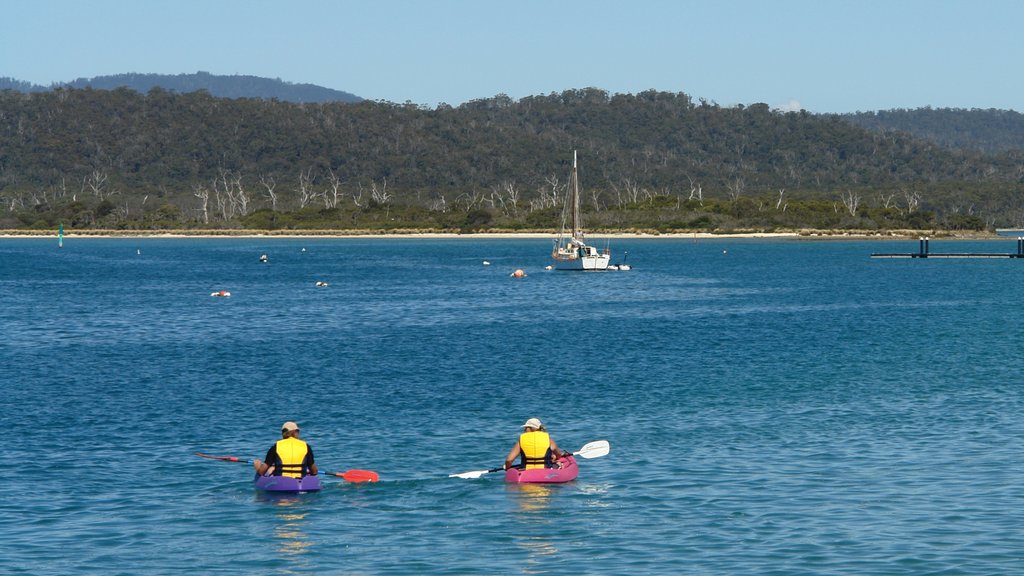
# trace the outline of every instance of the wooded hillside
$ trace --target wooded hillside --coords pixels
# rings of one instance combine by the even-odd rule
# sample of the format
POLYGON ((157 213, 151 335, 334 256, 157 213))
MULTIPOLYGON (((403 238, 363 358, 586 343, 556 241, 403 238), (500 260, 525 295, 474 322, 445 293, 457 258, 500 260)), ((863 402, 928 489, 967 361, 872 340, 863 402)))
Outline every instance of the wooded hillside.
POLYGON ((675 93, 653 92, 613 96, 595 88, 513 100, 503 96, 433 109, 379 102, 299 104, 270 100, 217 98, 205 93, 175 94, 158 88, 144 94, 129 90, 61 89, 43 93, 0 92, 0 227, 50 227, 60 220, 73 227, 136 228, 190 227, 307 228, 552 228, 558 225, 559 204, 574 149, 578 151, 588 224, 605 229, 720 230, 739 228, 901 228, 1014 226, 1023 224, 1024 155, 1018 150, 993 154, 953 150, 896 132, 870 132, 834 115, 777 112, 764 105, 722 107, 675 93))
POLYGON ((972 150, 995 153, 1024 149, 1024 114, 1010 110, 984 109, 935 109, 926 107, 915 109, 900 109, 841 115, 844 119, 856 125, 878 132, 903 132, 948 148, 972 150))

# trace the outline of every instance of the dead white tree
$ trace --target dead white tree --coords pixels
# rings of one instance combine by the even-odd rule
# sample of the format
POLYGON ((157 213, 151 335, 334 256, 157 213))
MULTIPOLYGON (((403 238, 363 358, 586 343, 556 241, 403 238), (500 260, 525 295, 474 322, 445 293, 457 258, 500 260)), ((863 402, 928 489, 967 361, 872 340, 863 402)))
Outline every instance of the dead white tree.
POLYGON ((378 187, 376 181, 371 181, 371 199, 381 205, 385 205, 389 203, 393 196, 387 191, 387 185, 386 178, 384 178, 380 187, 378 187))
POLYGON ((200 208, 198 209, 201 215, 202 222, 205 224, 209 224, 209 215, 208 211, 209 201, 209 191, 201 184, 193 184, 192 188, 193 190, 193 195, 200 199, 200 208))
POLYGON ((621 189, 614 181, 608 180, 616 197, 618 206, 623 206, 627 204, 634 204, 638 202, 641 194, 641 187, 629 178, 623 178, 621 189))
POLYGON ((332 169, 328 168, 328 173, 327 177, 328 183, 328 190, 324 192, 325 205, 327 209, 336 208, 338 204, 342 180, 334 173, 332 169))
POLYGON ((779 195, 775 208, 778 212, 781 208, 781 211, 785 211, 786 207, 788 207, 788 203, 784 203, 784 197, 785 189, 778 189, 779 195))
POLYGON ((460 194, 454 201, 457 206, 461 204, 465 205, 465 211, 470 211, 480 206, 484 199, 483 194, 478 191, 474 191, 460 194))
POLYGON ((300 171, 299 176, 299 184, 297 191, 299 194, 299 209, 305 208, 316 195, 316 193, 313 187, 313 169, 310 168, 305 171, 300 171))
POLYGON ((241 172, 235 173, 225 169, 223 177, 226 185, 225 188, 228 192, 228 198, 232 205, 232 213, 237 215, 244 216, 249 213, 250 194, 244 189, 243 182, 243 177, 241 172))
POLYGON ((444 213, 448 212, 448 209, 445 197, 442 195, 437 198, 430 200, 428 204, 428 210, 444 213))
POLYGON ((740 178, 736 178, 726 184, 727 189, 730 200, 735 201, 742 195, 745 189, 745 182, 740 178))
POLYGON ((492 202, 496 201, 505 216, 518 216, 518 205, 521 194, 515 182, 513 181, 505 181, 500 185, 492 188, 492 197, 496 197, 492 202))
POLYGON ((919 207, 921 199, 919 193, 915 191, 910 191, 904 189, 902 190, 907 206, 907 210, 908 214, 912 213, 919 207))
POLYGON ((848 190, 845 194, 841 194, 841 201, 851 216, 856 216, 856 212, 860 201, 859 195, 848 190))
POLYGON ((691 177, 687 176, 690 183, 690 194, 688 200, 697 200, 702 207, 703 205, 703 196, 702 185, 699 183, 695 183, 691 177))
POLYGON ((883 192, 879 192, 879 199, 880 203, 885 210, 893 206, 893 201, 896 193, 891 193, 887 194, 883 192))
POLYGON ((211 183, 215 207, 220 216, 223 221, 229 220, 232 215, 231 211, 233 208, 228 196, 228 191, 226 187, 222 187, 220 176, 217 176, 212 179, 211 183))
POLYGON ((559 179, 557 175, 553 175, 545 178, 545 183, 538 188, 538 197, 530 202, 530 210, 532 211, 557 206, 560 198, 560 193, 562 188, 559 183, 559 179))
POLYGON ((271 210, 277 212, 277 195, 274 190, 276 186, 275 179, 271 176, 260 174, 259 179, 260 183, 264 188, 264 195, 271 201, 271 210))
POLYGON ((99 200, 103 201, 105 192, 103 188, 108 178, 106 173, 99 170, 95 170, 84 178, 84 183, 99 200))

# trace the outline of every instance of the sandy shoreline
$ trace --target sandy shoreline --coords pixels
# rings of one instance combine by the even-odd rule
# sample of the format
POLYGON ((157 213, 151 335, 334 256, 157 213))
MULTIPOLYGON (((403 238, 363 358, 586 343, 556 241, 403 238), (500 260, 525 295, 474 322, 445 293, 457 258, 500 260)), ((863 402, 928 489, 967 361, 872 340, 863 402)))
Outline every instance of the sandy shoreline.
MULTIPOLYGON (((96 230, 64 230, 65 238, 303 238, 468 238, 554 238, 554 232, 511 232, 505 231, 470 233, 419 231, 401 231, 299 230, 252 231, 248 230, 156 230, 152 231, 96 230)), ((954 240, 959 239, 990 239, 1007 238, 994 233, 908 230, 894 230, 871 232, 854 232, 838 230, 802 230, 786 232, 756 232, 710 233, 704 232, 668 233, 646 232, 591 233, 587 236, 593 240, 608 239, 681 239, 753 238, 802 239, 812 240, 845 239, 871 240, 917 239, 923 237, 954 240)), ((52 230, 0 230, 0 238, 35 237, 54 237, 58 234, 52 230)))

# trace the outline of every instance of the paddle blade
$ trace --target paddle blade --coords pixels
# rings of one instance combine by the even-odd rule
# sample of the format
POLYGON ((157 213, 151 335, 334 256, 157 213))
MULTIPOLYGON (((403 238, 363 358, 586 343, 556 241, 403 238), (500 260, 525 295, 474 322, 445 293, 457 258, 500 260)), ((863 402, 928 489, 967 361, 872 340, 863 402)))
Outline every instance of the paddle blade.
POLYGON ((366 482, 379 482, 379 474, 375 472, 366 470, 350 470, 345 472, 327 472, 327 474, 342 478, 347 481, 355 483, 366 482))
POLYGON ((238 458, 239 457, 227 456, 214 456, 196 452, 195 454, 200 457, 209 459, 232 462, 251 463, 251 461, 238 458))
POLYGON ((605 456, 610 452, 610 443, 606 440, 600 440, 585 444, 581 449, 573 454, 587 459, 605 456))
POLYGON ((452 474, 448 477, 454 477, 466 479, 474 479, 479 478, 484 475, 490 473, 505 469, 503 467, 501 468, 496 468, 488 470, 482 470, 472 471, 456 474, 452 474))

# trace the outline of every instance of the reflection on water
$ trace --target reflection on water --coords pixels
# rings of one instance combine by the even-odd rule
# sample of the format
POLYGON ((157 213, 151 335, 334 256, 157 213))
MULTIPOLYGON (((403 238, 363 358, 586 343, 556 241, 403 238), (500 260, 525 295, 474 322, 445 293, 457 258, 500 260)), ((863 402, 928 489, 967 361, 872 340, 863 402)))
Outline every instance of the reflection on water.
POLYGON ((515 501, 519 512, 536 512, 545 510, 550 506, 552 493, 555 489, 555 485, 545 484, 514 484, 510 483, 506 485, 506 491, 515 501))
MULTIPOLYGON (((256 497, 258 501, 268 502, 277 508, 274 515, 277 520, 273 533, 278 545, 273 549, 287 560, 293 563, 302 555, 306 554, 312 550, 314 544, 302 530, 303 524, 309 512, 299 508, 303 503, 303 499, 308 495, 259 493, 256 497)), ((305 561, 301 565, 297 565, 293 568, 305 566, 305 561)))
POLYGON ((565 487, 548 484, 506 484, 506 493, 516 503, 513 511, 518 519, 524 526, 521 530, 512 535, 516 545, 528 554, 522 572, 526 574, 541 573, 544 559, 558 554, 559 550, 549 536, 542 531, 535 531, 539 527, 550 524, 553 520, 548 513, 556 490, 565 487))

